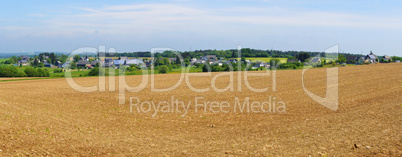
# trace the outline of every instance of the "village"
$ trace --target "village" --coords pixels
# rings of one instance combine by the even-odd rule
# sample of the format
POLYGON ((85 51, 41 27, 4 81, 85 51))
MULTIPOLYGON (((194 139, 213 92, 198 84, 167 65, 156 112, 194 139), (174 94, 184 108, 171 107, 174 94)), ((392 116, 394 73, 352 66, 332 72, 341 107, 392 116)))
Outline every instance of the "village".
MULTIPOLYGON (((109 67, 116 68, 130 67, 130 65, 134 65, 143 68, 155 68, 153 63, 157 62, 157 58, 152 59, 150 58, 132 58, 121 56, 116 59, 103 57, 104 58, 96 57, 88 57, 88 54, 84 57, 72 57, 63 62, 60 58, 56 58, 52 65, 52 60, 49 61, 50 57, 46 55, 42 55, 44 56, 34 58, 26 56, 21 56, 17 63, 13 64, 15 66, 40 66, 50 68, 73 69, 91 69, 97 67, 109 67)), ((184 62, 188 62, 186 66, 190 63, 193 67, 197 64, 208 64, 214 66, 222 66, 235 63, 241 62, 247 65, 251 65, 251 70, 261 68, 270 69, 272 64, 270 61, 265 62, 258 60, 263 58, 257 58, 254 60, 242 58, 242 60, 238 58, 231 58, 227 59, 223 57, 217 57, 217 55, 207 55, 197 58, 192 58, 184 62)), ((347 64, 352 64, 356 65, 367 64, 384 63, 395 62, 399 63, 401 60, 393 60, 390 56, 386 55, 379 57, 372 52, 371 52, 365 56, 350 55, 343 59, 339 59, 336 61, 325 61, 326 62, 322 64, 333 64, 333 62, 337 65, 345 66, 347 64)), ((324 58, 315 57, 304 60, 304 62, 310 65, 314 65, 321 64, 324 60, 324 58)), ((281 61, 282 64, 303 63, 300 59, 295 58, 291 59, 288 59, 281 61)), ((165 58, 169 62, 162 64, 166 64, 181 63, 177 58, 165 58)))

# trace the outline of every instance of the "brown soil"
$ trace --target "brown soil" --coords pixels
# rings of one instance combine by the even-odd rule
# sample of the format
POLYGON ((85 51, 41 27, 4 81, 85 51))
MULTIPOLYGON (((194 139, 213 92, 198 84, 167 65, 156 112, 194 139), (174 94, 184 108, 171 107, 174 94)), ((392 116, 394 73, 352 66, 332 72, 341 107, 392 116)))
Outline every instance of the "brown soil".
MULTIPOLYGON (((242 92, 237 91, 237 74, 235 74, 234 92, 213 92, 210 83, 211 77, 191 77, 190 81, 195 88, 210 88, 209 92, 200 93, 192 92, 184 82, 176 89, 170 92, 151 92, 149 82, 145 89, 138 93, 126 92, 124 105, 119 104, 118 85, 115 91, 98 92, 87 93, 77 92, 68 85, 65 79, 55 79, 0 82, 0 156, 22 155, 83 156, 125 155, 160 156, 309 156, 402 156, 402 64, 395 63, 344 67, 339 68, 339 109, 334 112, 313 101, 303 90, 301 83, 301 70, 287 70, 277 71, 277 91, 258 93, 250 91, 242 82, 242 92), (153 113, 144 113, 130 112, 129 105, 130 97, 137 97, 142 101, 170 101, 172 96, 182 101, 193 101, 188 114, 181 118, 181 113, 159 113, 152 117, 153 113), (277 102, 282 101, 286 104, 286 113, 241 113, 233 111, 234 101, 237 96, 242 103, 247 96, 252 101, 266 101, 270 96, 275 97, 277 102), (204 97, 203 101, 228 101, 232 106, 228 113, 196 112, 194 105, 195 97, 204 97)), ((325 97, 326 69, 309 69, 305 76, 305 84, 308 89, 320 96, 325 97)), ((179 74, 155 75, 156 88, 172 86, 178 80, 179 74)), ((272 79, 264 77, 251 77, 249 80, 252 87, 272 87, 272 79)), ((89 86, 98 84, 98 77, 73 79, 81 85, 89 86)), ((228 86, 229 77, 221 77, 216 80, 219 88, 228 86)), ((130 85, 138 84, 143 76, 127 76, 130 85)))

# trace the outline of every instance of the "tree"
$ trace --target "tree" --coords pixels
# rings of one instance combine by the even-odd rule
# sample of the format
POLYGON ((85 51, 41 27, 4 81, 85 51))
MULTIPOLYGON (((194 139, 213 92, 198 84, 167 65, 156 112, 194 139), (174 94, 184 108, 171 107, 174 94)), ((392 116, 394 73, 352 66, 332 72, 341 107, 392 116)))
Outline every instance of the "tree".
POLYGON ((181 64, 181 61, 179 56, 177 54, 176 56, 176 64, 181 64))
POLYGON ((75 62, 78 62, 79 61, 81 57, 78 55, 74 55, 73 57, 75 62))
POLYGON ((37 69, 37 76, 35 77, 49 77, 50 75, 50 74, 47 70, 39 69, 41 68, 37 69))
POLYGON ((37 77, 38 75, 37 71, 33 68, 31 67, 29 67, 24 70, 26 75, 29 77, 37 77))
POLYGON ((244 63, 245 63, 246 58, 245 57, 241 57, 241 62, 244 63))
POLYGON ((14 67, 0 67, 0 77, 19 77, 18 72, 18 70, 14 67))
POLYGON ((271 67, 275 68, 278 67, 279 63, 280 65, 280 60, 278 59, 274 59, 276 58, 272 59, 271 58, 270 63, 271 67))
POLYGON ((210 63, 205 63, 205 64, 202 68, 203 72, 209 72, 210 65, 208 64, 210 63))
POLYGON ((56 59, 56 55, 54 53, 50 53, 49 57, 50 61, 51 64, 55 64, 57 60, 56 59))
POLYGON ((72 69, 77 69, 77 64, 75 62, 71 62, 70 67, 72 69))
POLYGON ((40 65, 39 64, 38 59, 34 59, 33 65, 36 66, 40 65))
POLYGON ((65 63, 67 60, 68 56, 63 54, 62 54, 60 58, 60 62, 63 63, 65 63))
POLYGON ((346 59, 344 55, 339 55, 337 60, 339 64, 340 63, 345 63, 346 61, 346 59))
POLYGON ((190 64, 190 63, 189 59, 185 59, 184 62, 185 62, 185 66, 191 65, 190 64))
POLYGON ((17 77, 27 77, 27 76, 24 71, 18 71, 18 73, 17 77))
POLYGON ((101 76, 105 74, 105 70, 102 68, 97 67, 92 69, 91 69, 89 73, 87 74, 90 76, 97 76, 101 75, 101 76))
POLYGON ((62 73, 64 71, 61 69, 56 69, 52 72, 57 73, 62 73))
POLYGON ((164 58, 163 61, 164 66, 165 65, 169 65, 170 63, 169 59, 168 58, 164 58))
POLYGON ((165 65, 163 65, 159 67, 159 73, 163 74, 167 73, 168 69, 169 68, 165 65))
POLYGON ((301 62, 305 62, 306 59, 310 58, 310 54, 305 52, 301 52, 303 53, 298 53, 300 54, 296 55, 296 58, 300 60, 301 62))

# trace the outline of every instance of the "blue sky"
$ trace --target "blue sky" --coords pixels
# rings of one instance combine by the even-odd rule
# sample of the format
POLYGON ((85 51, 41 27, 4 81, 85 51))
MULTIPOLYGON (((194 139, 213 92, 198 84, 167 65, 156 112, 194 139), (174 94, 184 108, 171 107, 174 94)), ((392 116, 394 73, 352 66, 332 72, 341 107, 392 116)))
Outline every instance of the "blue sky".
POLYGON ((102 44, 109 48, 114 48, 119 52, 147 51, 155 47, 168 47, 183 51, 198 49, 236 49, 238 44, 248 48, 263 49, 321 51, 336 44, 340 46, 341 52, 366 54, 372 51, 379 55, 402 55, 402 2, 395 0, 332 0, 306 0, 302 1, 294 0, 235 0, 207 1, 177 0, 163 1, 159 0, 139 1, 117 0, 113 1, 99 0, 88 0, 84 2, 75 0, 43 1, 45 0, 29 1, 0 1, 0 53, 19 52, 51 51, 56 52, 70 52, 81 47, 97 47, 102 44))

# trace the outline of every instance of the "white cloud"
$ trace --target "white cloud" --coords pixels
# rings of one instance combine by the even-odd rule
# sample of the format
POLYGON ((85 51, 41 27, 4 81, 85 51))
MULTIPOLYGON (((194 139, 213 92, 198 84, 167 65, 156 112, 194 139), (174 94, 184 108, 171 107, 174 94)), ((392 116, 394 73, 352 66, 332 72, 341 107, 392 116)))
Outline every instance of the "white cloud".
MULTIPOLYGON (((93 44, 105 43, 105 40, 120 42, 125 41, 153 44, 165 43, 168 47, 170 43, 183 42, 188 42, 194 38, 195 42, 207 45, 220 44, 246 43, 256 43, 265 46, 268 41, 262 41, 268 38, 277 37, 269 42, 285 41, 287 46, 293 44, 288 40, 293 40, 295 35, 303 38, 294 42, 305 41, 306 36, 315 36, 314 40, 321 40, 333 34, 315 31, 319 29, 329 32, 333 31, 338 33, 343 31, 364 30, 376 32, 380 35, 382 30, 394 30, 399 33, 402 28, 401 16, 391 15, 387 17, 379 16, 323 11, 303 11, 278 7, 246 7, 206 8, 182 5, 166 4, 131 4, 129 5, 113 5, 100 8, 79 8, 79 11, 70 11, 70 14, 47 16, 36 21, 36 25, 29 27, 14 26, 0 27, 2 29, 8 30, 6 37, 17 39, 23 37, 53 38, 70 41, 85 42, 84 40, 93 40, 93 44), (322 33, 322 36, 316 35, 322 33)), ((315 44, 317 42, 309 41, 315 44)), ((360 34, 352 34, 358 36, 360 34)))
POLYGON ((121 34, 145 32, 166 31, 187 31, 203 33, 203 30, 212 31, 219 27, 229 31, 236 25, 245 29, 250 25, 271 26, 282 26, 297 27, 301 26, 318 27, 364 29, 402 29, 402 24, 399 17, 379 17, 353 14, 326 12, 304 11, 296 11, 275 7, 270 8, 256 7, 240 7, 217 9, 213 9, 197 8, 179 5, 167 4, 133 4, 131 5, 118 5, 108 6, 99 9, 93 8, 80 8, 86 12, 79 14, 59 16, 45 22, 46 31, 53 30, 60 33, 68 33, 79 30, 85 32, 93 32, 95 28, 101 30, 105 33, 114 33, 121 34))
POLYGON ((4 27, 0 27, 0 29, 4 29, 10 31, 15 31, 28 30, 32 30, 32 28, 28 27, 13 26, 2 26, 4 27))

